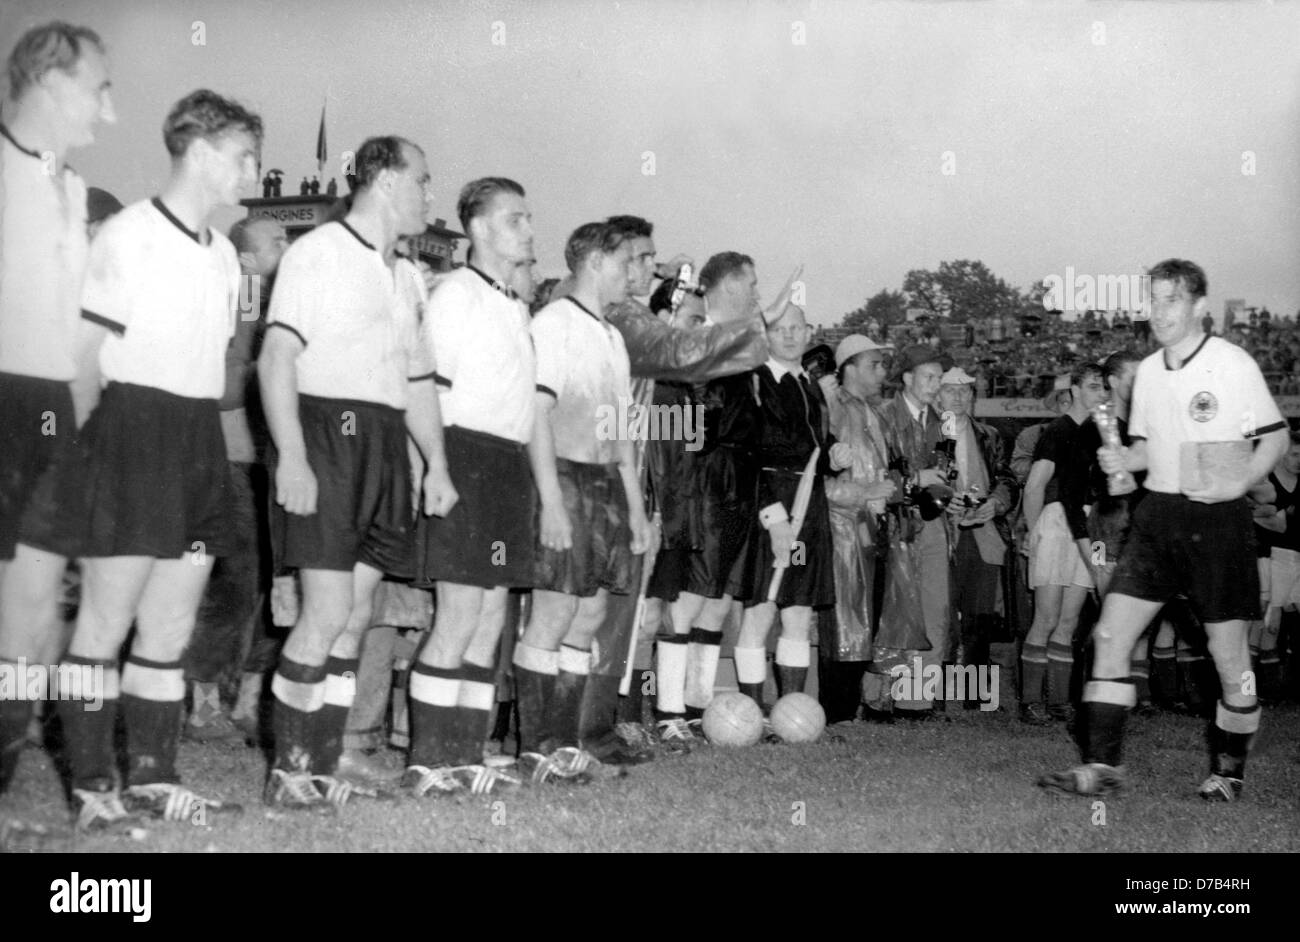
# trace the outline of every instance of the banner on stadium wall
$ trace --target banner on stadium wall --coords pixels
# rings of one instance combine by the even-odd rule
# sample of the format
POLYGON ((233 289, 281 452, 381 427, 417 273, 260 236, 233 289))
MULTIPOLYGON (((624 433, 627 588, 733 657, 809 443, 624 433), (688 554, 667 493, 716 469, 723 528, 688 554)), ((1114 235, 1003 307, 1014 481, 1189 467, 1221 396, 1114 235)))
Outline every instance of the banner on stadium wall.
MULTIPOLYGON (((1051 419, 1057 415, 1043 407, 1043 403, 1037 399, 1013 398, 988 398, 975 400, 975 413, 977 418, 1051 419)), ((1300 396, 1292 395, 1274 396, 1274 398, 1283 416, 1287 418, 1300 418, 1300 396)))
POLYGON ((1047 410, 1040 399, 1016 398, 988 398, 975 400, 975 414, 977 418, 1051 419, 1056 417, 1057 413, 1047 410))

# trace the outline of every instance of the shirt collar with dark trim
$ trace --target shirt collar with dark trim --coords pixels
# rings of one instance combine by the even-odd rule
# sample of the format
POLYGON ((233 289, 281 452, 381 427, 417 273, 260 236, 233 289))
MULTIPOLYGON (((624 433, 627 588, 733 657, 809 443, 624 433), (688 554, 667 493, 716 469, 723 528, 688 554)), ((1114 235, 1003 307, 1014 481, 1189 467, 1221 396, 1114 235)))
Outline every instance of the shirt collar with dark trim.
POLYGON ((571 295, 565 295, 566 299, 568 300, 594 320, 601 323, 601 319, 575 297, 571 295))
POLYGON ((368 249, 372 251, 377 251, 376 247, 368 241, 352 226, 341 218, 338 223, 359 242, 368 249))
POLYGON ((150 201, 153 206, 170 222, 188 237, 201 246, 207 244, 201 239, 200 234, 186 227, 161 201, 160 197, 155 196, 150 201))
POLYGON ((1176 371, 1185 367, 1204 347, 1210 338, 1211 334, 1206 333, 1200 342, 1190 355, 1183 360, 1179 367, 1172 367, 1169 362, 1168 355, 1168 348, 1162 349, 1162 361, 1167 371, 1176 371))
POLYGON ((465 266, 485 281, 494 289, 505 295, 512 300, 517 300, 519 296, 509 287, 504 285, 481 270, 472 264, 469 264, 465 266))
POLYGON ((42 155, 37 151, 27 148, 16 140, 7 125, 0 121, 0 134, 12 144, 17 149, 24 154, 39 160, 43 159, 42 155))

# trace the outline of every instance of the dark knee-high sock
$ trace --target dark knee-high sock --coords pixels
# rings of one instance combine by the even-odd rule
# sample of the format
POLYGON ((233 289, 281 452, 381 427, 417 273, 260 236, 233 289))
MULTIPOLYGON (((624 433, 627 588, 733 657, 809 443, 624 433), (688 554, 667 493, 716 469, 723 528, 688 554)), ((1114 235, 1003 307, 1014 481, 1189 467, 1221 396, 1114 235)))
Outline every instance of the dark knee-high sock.
POLYGON ((128 658, 121 675, 121 707, 125 723, 128 760, 128 784, 135 785, 178 782, 179 777, 175 767, 176 752, 181 728, 185 687, 183 669, 180 661, 165 663, 150 661, 133 655, 128 658))
POLYGON ((1026 643, 1022 646, 1021 661, 1021 669, 1022 683, 1020 696, 1022 703, 1043 703, 1045 682, 1048 667, 1047 646, 1026 643))
POLYGON ((1213 662, 1210 658, 1191 649, 1180 646, 1177 651, 1176 658, 1179 668, 1183 698, 1187 705, 1195 711, 1204 714, 1218 696, 1217 681, 1213 662))
POLYGON ((274 740, 274 768, 291 772, 310 772, 314 766, 313 753, 316 741, 314 733, 316 718, 324 703, 327 665, 306 665, 282 655, 272 679, 271 689, 274 697, 272 716, 272 729, 274 740))
POLYGON ((1070 701, 1070 682, 1073 670, 1073 653, 1069 643, 1049 642, 1046 653, 1047 663, 1047 688, 1049 705, 1056 707, 1067 705, 1070 701))
POLYGON ((1159 691, 1158 701, 1167 705, 1176 702, 1178 698, 1176 650, 1172 647, 1156 647, 1152 649, 1151 660, 1151 670, 1154 683, 1154 689, 1159 691))
POLYGON ((459 745, 458 715, 461 690, 461 668, 438 668, 417 662, 412 669, 409 680, 410 710, 410 742, 409 765, 431 768, 453 764, 459 745))
POLYGON ((1085 685, 1083 697, 1084 721, 1081 733, 1082 758, 1085 763, 1101 763, 1115 767, 1121 763, 1124 727, 1128 713, 1136 703, 1136 689, 1129 678, 1093 679, 1085 685))
POLYGON ((455 761, 457 765, 476 765, 482 763, 484 746, 487 741, 495 696, 495 666, 474 665, 466 660, 461 667, 461 681, 457 707, 459 736, 455 761))
POLYGON ((1139 703, 1149 703, 1151 699, 1151 690, 1149 676, 1149 662, 1147 656, 1139 657, 1135 655, 1130 660, 1130 673, 1135 685, 1137 699, 1139 703))
POLYGON ((1220 701, 1216 707, 1216 716, 1210 730, 1211 760, 1211 773, 1238 779, 1243 778, 1247 758, 1255 735, 1259 728, 1262 712, 1258 703, 1249 707, 1236 707, 1220 701))
MULTIPOLYGON (((28 689, 27 674, 27 664, 25 660, 0 659, 0 682, 8 677, 13 683, 0 683, 0 794, 4 793, 16 773, 19 757, 25 746, 28 728, 35 706, 34 694, 42 698, 48 695, 46 690, 34 691, 28 689)), ((39 676, 43 676, 43 667, 38 669, 39 676)))
POLYGON ((590 670, 591 653, 589 649, 585 650, 564 644, 559 651, 553 717, 556 744, 560 747, 580 746, 580 717, 581 705, 590 670))
POLYGON ((95 659, 68 655, 61 664, 60 712, 73 789, 110 790, 114 782, 114 731, 120 696, 120 678, 116 661, 95 659), (74 690, 80 694, 73 699, 74 690))
POLYGON ((319 775, 330 775, 334 772, 341 754, 348 716, 356 696, 356 677, 359 666, 359 658, 341 658, 330 656, 327 660, 323 704, 313 723, 315 739, 312 758, 312 772, 319 775))
POLYGON ((618 722, 625 723, 641 724, 643 720, 645 687, 653 676, 652 668, 633 668, 628 694, 619 698, 618 715, 618 722))
POLYGON ((552 713, 559 659, 558 652, 535 647, 521 641, 515 646, 514 660, 519 722, 519 753, 549 753, 555 746, 552 730, 552 713))
POLYGON ((594 744, 612 735, 617 716, 619 701, 618 689, 622 677, 592 673, 588 676, 581 711, 580 733, 583 744, 594 744))
POLYGON ((700 718, 712 699, 720 654, 722 632, 693 627, 688 634, 687 660, 684 704, 688 718, 700 718))

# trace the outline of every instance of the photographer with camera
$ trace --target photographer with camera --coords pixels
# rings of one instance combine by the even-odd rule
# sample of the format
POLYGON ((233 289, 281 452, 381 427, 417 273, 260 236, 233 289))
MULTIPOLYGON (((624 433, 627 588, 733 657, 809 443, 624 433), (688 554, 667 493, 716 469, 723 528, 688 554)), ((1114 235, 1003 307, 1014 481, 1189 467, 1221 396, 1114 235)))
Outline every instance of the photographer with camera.
MULTIPOLYGON (((906 506, 901 509, 902 541, 911 544, 912 583, 924 587, 924 592, 895 593, 894 598, 906 598, 913 611, 898 614, 900 621, 909 616, 923 625, 928 648, 891 645, 889 613, 890 585, 886 585, 886 609, 882 611, 881 636, 874 658, 877 673, 887 664, 911 666, 919 656, 923 671, 931 665, 942 665, 950 651, 949 564, 949 538, 942 514, 950 491, 940 464, 941 421, 935 406, 945 368, 945 354, 925 343, 906 347, 894 362, 893 379, 902 383, 901 390, 879 410, 895 468, 904 473, 906 506)), ((922 700, 894 699, 894 715, 920 720, 934 719, 934 701, 923 696, 922 700)), ((900 579, 900 570, 891 566, 888 579, 900 579)))
MULTIPOLYGON (((988 665, 994 621, 999 614, 998 583, 1003 573, 1010 537, 1008 514, 1016 505, 1017 483, 1005 456, 1004 440, 994 427, 974 420, 975 380, 959 367, 953 367, 940 378, 939 404, 943 411, 945 437, 950 430, 956 494, 947 509, 955 529, 951 575, 955 607, 959 622, 958 664, 967 665, 988 665)), ((979 706, 972 689, 964 703, 968 710, 979 706)))

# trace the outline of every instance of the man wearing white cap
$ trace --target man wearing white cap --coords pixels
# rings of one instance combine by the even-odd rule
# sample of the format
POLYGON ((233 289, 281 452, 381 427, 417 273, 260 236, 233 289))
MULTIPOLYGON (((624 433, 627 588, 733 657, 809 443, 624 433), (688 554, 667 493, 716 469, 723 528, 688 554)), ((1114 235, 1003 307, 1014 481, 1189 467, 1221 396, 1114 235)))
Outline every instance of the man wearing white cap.
MULTIPOLYGON (((939 402, 945 420, 944 432, 951 432, 957 475, 955 483, 956 497, 947 508, 956 531, 951 568, 953 603, 960 625, 958 661, 964 665, 988 664, 992 625, 998 609, 998 586, 1010 536, 1006 515, 1015 506, 1017 485, 1005 456, 1004 440, 995 428, 972 419, 975 380, 958 366, 945 371, 940 381, 939 402)), ((970 689, 965 702, 968 709, 978 705, 970 689)))
POLYGON ((888 453, 880 418, 876 410, 886 373, 886 360, 891 350, 858 333, 843 338, 834 353, 838 383, 828 377, 823 380, 834 438, 853 447, 854 459, 851 466, 826 482, 834 555, 835 607, 820 613, 819 677, 818 693, 829 723, 853 719, 860 696, 860 685, 872 653, 872 642, 876 621, 873 605, 877 563, 888 545, 882 519, 886 501, 897 496, 897 484, 886 476, 888 453))

